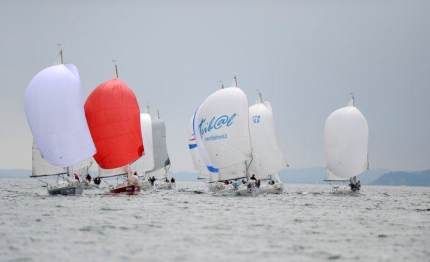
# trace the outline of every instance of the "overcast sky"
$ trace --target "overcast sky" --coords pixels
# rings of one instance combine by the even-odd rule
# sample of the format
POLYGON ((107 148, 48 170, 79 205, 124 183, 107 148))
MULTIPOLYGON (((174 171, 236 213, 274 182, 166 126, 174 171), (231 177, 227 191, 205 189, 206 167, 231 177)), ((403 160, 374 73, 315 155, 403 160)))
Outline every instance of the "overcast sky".
POLYGON ((371 168, 386 168, 392 170, 421 170, 430 168, 430 41, 430 1, 160 1, 28 1, 4 0, 0 3, 1 44, 0 53, 1 84, 0 113, 0 169, 31 169, 31 155, 32 137, 24 112, 24 94, 29 82, 41 70, 52 65, 58 51, 57 43, 61 43, 65 62, 76 64, 80 74, 85 99, 93 89, 110 77, 113 69, 112 59, 116 59, 120 77, 136 94, 142 111, 148 101, 152 115, 158 109, 166 125, 168 150, 174 172, 194 170, 187 142, 187 125, 196 107, 223 83, 228 86, 236 74, 239 87, 247 94, 250 105, 256 101, 258 88, 266 101, 272 104, 280 143, 291 168, 325 166, 323 133, 325 120, 331 112, 347 104, 353 91, 356 98, 356 107, 366 116, 369 126, 369 156, 371 168))

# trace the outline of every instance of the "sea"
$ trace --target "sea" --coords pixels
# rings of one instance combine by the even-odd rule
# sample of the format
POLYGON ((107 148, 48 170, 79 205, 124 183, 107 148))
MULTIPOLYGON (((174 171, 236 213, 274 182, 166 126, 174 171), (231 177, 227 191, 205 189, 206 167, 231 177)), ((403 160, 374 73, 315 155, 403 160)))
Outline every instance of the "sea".
POLYGON ((43 183, 35 179, 0 178, 0 261, 202 261, 426 261, 430 261, 430 187, 418 187, 362 186, 361 194, 357 196, 331 194, 331 185, 307 185, 285 184, 285 193, 278 195, 259 195, 255 197, 217 196, 208 192, 208 185, 203 182, 191 182, 177 181, 177 188, 173 190, 152 191, 130 196, 109 194, 107 188, 86 190, 79 196, 49 196, 43 183))

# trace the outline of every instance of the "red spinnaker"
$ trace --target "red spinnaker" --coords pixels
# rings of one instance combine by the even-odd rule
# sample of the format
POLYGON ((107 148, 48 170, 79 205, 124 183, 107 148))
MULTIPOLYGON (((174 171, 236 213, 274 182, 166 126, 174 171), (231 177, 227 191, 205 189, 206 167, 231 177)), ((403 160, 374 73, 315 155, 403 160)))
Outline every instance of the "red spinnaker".
POLYGON ((101 168, 108 169, 117 168, 129 164, 142 156, 144 151, 142 137, 140 122, 140 109, 136 98, 133 92, 124 82, 117 78, 106 81, 99 85, 89 96, 85 104, 85 113, 91 135, 97 150, 94 158, 101 168))

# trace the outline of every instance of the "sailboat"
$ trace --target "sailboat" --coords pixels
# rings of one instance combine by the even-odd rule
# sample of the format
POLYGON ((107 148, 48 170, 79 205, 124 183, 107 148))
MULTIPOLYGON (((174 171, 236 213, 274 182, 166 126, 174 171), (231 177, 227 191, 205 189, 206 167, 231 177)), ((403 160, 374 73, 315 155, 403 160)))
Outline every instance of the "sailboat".
POLYGON ((166 130, 164 121, 160 117, 158 110, 152 119, 152 137, 154 160, 154 169, 147 171, 148 176, 152 178, 154 185, 156 189, 171 189, 176 185, 173 183, 169 180, 169 170, 171 165, 167 150, 166 139, 166 130))
POLYGON ((84 100, 78 70, 73 64, 63 64, 62 50, 60 50, 56 64, 41 71, 31 80, 25 93, 25 111, 28 123, 34 139, 33 148, 32 173, 31 177, 52 176, 57 176, 57 182, 54 186, 46 182, 49 195, 82 195, 83 189, 80 183, 73 178, 74 171, 91 164, 91 157, 96 151, 89 131, 84 112, 84 100), (58 176, 62 176, 64 180, 60 181, 58 176))
POLYGON ((137 175, 137 176, 142 178, 140 185, 142 190, 148 190, 153 189, 153 185, 151 181, 149 181, 149 176, 146 180, 146 173, 154 168, 154 156, 153 149, 152 126, 152 122, 151 117, 149 114, 149 106, 147 106, 144 112, 140 114, 140 121, 142 133, 143 141, 145 141, 145 154, 133 163, 131 164, 131 168, 137 175))
MULTIPOLYGON (((249 163, 252 159, 251 147, 249 129, 249 120, 248 101, 245 94, 237 85, 236 77, 230 87, 218 90, 206 98, 196 111, 194 119, 194 129, 197 147, 208 169, 214 176, 217 180, 214 186, 210 185, 209 190, 221 193, 232 191, 231 186, 238 187, 239 180, 245 178, 249 178, 248 169, 249 163), (220 187, 223 182, 226 186, 220 187)), ((258 194, 259 190, 254 184, 248 182, 246 189, 246 195, 254 195, 258 194)))
POLYGON ((250 174, 253 174, 257 180, 264 181, 266 180, 270 182, 266 184, 261 184, 260 189, 261 193, 283 194, 283 183, 280 181, 278 172, 288 166, 287 162, 281 149, 278 139, 276 135, 274 118, 272 108, 270 103, 266 101, 263 102, 261 93, 258 93, 258 98, 255 104, 249 107, 249 126, 252 149, 252 153, 253 159, 249 166, 250 174))
POLYGON ((369 168, 368 153, 368 125, 365 117, 355 106, 353 96, 347 106, 339 109, 330 114, 325 123, 324 137, 325 145, 326 171, 325 181, 350 181, 349 185, 344 187, 333 187, 333 193, 340 194, 357 194, 361 187, 360 182, 355 178, 369 168))
MULTIPOLYGON (((131 89, 119 78, 116 63, 112 79, 102 83, 90 94, 85 103, 85 114, 93 140, 97 149, 97 153, 93 156, 100 168, 107 171, 112 170, 112 176, 116 176, 127 175, 126 183, 119 183, 115 186, 110 185, 110 193, 121 193, 132 194, 140 192, 141 188, 137 179, 130 171, 129 165, 141 157, 144 152, 141 128, 140 123, 140 109, 135 95, 131 89), (125 169, 127 173, 115 172, 118 169, 125 169)), ((103 172, 99 172, 99 179, 106 177, 103 172)))

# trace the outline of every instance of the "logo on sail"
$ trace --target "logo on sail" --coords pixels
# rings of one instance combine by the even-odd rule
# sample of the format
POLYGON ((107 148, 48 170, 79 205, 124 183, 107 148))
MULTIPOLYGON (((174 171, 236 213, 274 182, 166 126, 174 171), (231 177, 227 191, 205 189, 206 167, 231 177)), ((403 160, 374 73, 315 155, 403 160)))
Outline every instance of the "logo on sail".
MULTIPOLYGON (((223 127, 224 126, 228 127, 232 125, 233 124, 233 120, 236 116, 238 114, 234 113, 234 114, 229 117, 230 116, 224 115, 223 115, 219 117, 218 118, 214 117, 208 122, 206 122, 206 118, 202 118, 200 123, 198 127, 199 127, 199 133, 202 138, 204 134, 209 133, 213 130, 219 129, 223 127)), ((224 135, 218 136, 219 135, 212 136, 208 139, 205 140, 210 140, 214 140, 223 139, 227 138, 227 134, 222 134, 224 135)))

